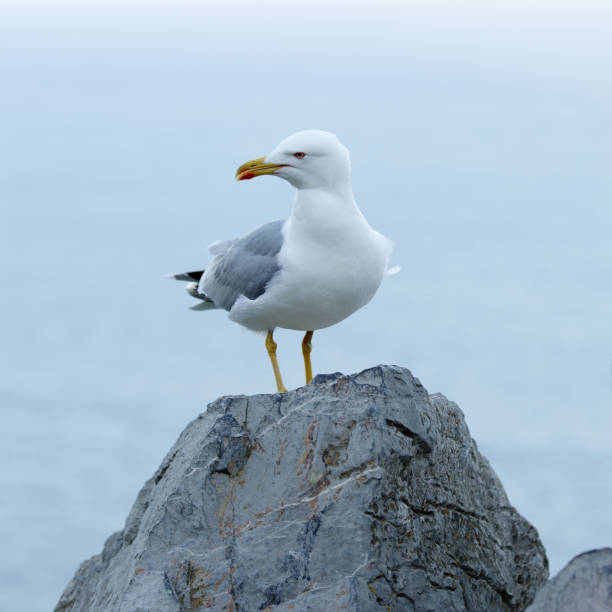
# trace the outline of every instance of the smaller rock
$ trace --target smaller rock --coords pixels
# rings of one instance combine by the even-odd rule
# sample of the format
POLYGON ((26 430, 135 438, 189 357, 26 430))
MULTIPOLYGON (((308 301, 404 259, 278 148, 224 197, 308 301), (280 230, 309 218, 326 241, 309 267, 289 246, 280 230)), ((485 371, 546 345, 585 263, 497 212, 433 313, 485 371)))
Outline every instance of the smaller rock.
POLYGON ((526 612, 575 612, 579 611, 600 612, 612 612, 612 548, 608 547, 583 553, 573 558, 564 569, 539 590, 533 603, 526 612))

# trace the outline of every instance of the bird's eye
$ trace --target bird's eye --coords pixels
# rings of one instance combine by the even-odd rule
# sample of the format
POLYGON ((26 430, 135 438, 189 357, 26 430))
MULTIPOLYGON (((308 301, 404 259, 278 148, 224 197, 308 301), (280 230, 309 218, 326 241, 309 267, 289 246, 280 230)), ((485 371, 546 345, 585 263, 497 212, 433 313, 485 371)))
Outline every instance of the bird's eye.
POLYGON ((294 152, 294 157, 298 159, 302 159, 304 158, 306 154, 303 152, 296 152, 295 154, 294 152))

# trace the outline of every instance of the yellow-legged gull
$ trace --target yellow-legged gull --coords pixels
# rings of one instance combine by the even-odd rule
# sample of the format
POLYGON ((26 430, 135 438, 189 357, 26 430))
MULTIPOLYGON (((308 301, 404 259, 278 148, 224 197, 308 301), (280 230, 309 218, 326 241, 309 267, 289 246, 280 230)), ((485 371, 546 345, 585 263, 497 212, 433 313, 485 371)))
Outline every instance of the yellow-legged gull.
POLYGON ((236 172, 237 181, 267 174, 285 179, 298 190, 289 218, 262 225, 241 238, 212 244, 209 249, 213 257, 206 270, 168 275, 173 278, 189 281, 187 291, 202 302, 193 309, 202 310, 221 308, 228 311, 230 319, 252 330, 266 333, 266 347, 273 366, 278 392, 286 391, 277 362, 273 332, 276 327, 305 331, 302 347, 307 384, 312 378, 310 355, 313 332, 340 322, 370 301, 385 276, 396 270, 387 270, 393 242, 371 228, 356 204, 352 192, 349 152, 332 133, 310 129, 291 135, 266 156, 243 164, 236 172))

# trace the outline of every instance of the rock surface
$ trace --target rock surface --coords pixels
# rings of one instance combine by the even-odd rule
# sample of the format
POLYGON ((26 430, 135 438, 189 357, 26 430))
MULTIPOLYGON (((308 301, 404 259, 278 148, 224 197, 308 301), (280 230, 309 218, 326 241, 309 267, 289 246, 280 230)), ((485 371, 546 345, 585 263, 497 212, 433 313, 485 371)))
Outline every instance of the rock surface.
POLYGON ((598 612, 612 612, 612 548, 604 548, 598 550, 588 551, 573 558, 565 568, 538 591, 535 601, 528 609, 529 612, 575 612, 579 611, 598 612))
POLYGON ((111 535, 100 554, 83 563, 63 593, 55 611, 168 612, 190 610, 266 611, 354 611, 525 610, 548 577, 548 563, 536 530, 512 508, 500 482, 472 440, 460 409, 441 395, 430 396, 407 369, 381 365, 349 377, 338 374, 316 377, 312 384, 285 394, 225 397, 216 401, 185 429, 152 478, 143 486, 121 532, 111 535))

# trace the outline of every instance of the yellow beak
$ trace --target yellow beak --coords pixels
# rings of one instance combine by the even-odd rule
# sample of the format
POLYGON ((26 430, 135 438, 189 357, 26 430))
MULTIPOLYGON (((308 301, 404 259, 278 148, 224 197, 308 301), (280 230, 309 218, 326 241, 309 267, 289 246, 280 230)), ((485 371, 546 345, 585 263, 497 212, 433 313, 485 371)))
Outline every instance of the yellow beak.
POLYGON ((251 179, 257 176, 268 174, 274 174, 277 169, 286 166, 283 164, 264 163, 265 158, 263 157, 245 163, 238 168, 235 176, 238 181, 251 179))

